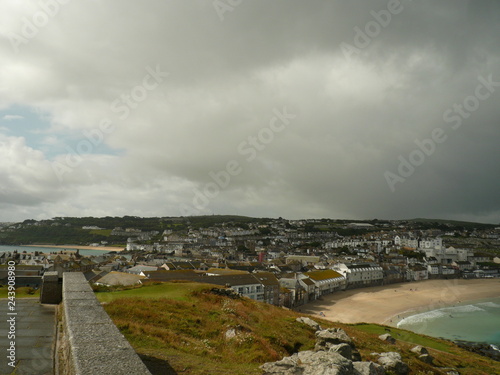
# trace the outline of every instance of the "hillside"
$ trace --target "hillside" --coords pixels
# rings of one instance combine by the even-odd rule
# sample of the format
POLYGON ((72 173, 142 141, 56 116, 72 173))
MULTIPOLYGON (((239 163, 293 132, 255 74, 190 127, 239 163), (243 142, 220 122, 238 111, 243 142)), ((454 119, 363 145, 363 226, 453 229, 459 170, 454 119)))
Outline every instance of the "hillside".
MULTIPOLYGON (((312 328, 295 320, 302 314, 243 298, 234 298, 214 293, 213 286, 189 283, 165 283, 147 285, 136 289, 96 293, 99 300, 105 303, 106 310, 120 330, 148 365, 154 374, 260 374, 259 366, 266 362, 275 361, 299 351, 313 349, 315 342, 315 333, 312 328)), ((370 353, 394 351, 401 353, 404 361, 409 364, 412 374, 446 374, 438 368, 456 368, 461 375, 500 373, 500 363, 466 351, 447 341, 419 335, 406 331, 372 324, 348 325, 315 319, 325 328, 336 327, 344 329, 354 341, 364 361, 377 359, 370 353), (423 363, 409 350, 417 344, 427 347, 431 355, 436 358, 433 366, 423 363), (377 336, 385 332, 388 328, 398 340, 395 345, 380 341, 377 336)))

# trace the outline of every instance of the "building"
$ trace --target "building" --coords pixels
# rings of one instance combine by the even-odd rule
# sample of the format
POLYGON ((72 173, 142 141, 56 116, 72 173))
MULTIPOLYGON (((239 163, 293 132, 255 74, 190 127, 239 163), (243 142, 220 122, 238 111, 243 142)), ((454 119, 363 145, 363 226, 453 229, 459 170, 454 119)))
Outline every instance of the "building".
POLYGON ((408 272, 407 279, 410 281, 419 281, 428 279, 428 268, 420 264, 416 264, 408 267, 408 272))
POLYGON ((98 285, 115 286, 119 285, 126 286, 141 284, 141 280, 145 278, 144 276, 122 272, 113 271, 100 278, 94 283, 98 285))
POLYGON ((360 264, 342 263, 334 265, 334 269, 340 273, 346 278, 347 288, 352 288, 377 285, 382 285, 384 278, 384 271, 382 267, 375 263, 364 263, 360 264))
POLYGON ((323 295, 332 293, 340 290, 344 290, 346 286, 346 279, 343 275, 336 271, 331 269, 327 270, 313 271, 304 273, 304 275, 310 278, 315 285, 315 299, 316 299, 323 295))

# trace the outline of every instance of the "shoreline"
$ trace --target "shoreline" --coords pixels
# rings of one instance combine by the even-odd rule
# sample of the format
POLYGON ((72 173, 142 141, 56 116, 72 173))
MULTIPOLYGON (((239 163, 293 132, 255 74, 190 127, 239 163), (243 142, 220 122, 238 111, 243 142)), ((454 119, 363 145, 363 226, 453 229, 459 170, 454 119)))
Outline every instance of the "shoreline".
POLYGON ((126 249, 124 248, 117 247, 103 246, 93 246, 65 245, 38 245, 34 244, 36 245, 21 245, 27 247, 49 248, 53 248, 69 250, 92 250, 109 251, 113 251, 120 252, 126 249))
POLYGON ((466 304, 474 301, 492 298, 500 298, 500 279, 470 279, 428 280, 416 282, 399 283, 373 287, 354 289, 336 292, 322 297, 322 300, 317 300, 302 306, 298 306, 295 310, 329 320, 342 323, 374 323, 395 326, 403 319, 411 315, 446 307, 466 304))

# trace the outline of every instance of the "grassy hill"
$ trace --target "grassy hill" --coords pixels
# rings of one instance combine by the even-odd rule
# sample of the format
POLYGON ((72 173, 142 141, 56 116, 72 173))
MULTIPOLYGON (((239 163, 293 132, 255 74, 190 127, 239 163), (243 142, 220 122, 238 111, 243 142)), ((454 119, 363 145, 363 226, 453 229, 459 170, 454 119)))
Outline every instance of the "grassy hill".
MULTIPOLYGON (((277 360, 301 350, 308 350, 314 348, 315 338, 314 331, 309 327, 294 320, 302 314, 244 298, 233 299, 211 293, 213 286, 193 283, 159 283, 126 290, 95 293, 119 329, 126 337, 154 374, 226 374, 243 375, 260 374, 259 365, 265 362, 277 360)), ((395 346, 378 340, 378 335, 386 332, 387 327, 372 324, 347 325, 316 319, 324 328, 341 327, 352 337, 364 360, 375 360, 372 352, 399 351, 412 370, 411 374, 444 374, 447 373, 422 362, 409 350, 417 344, 426 346, 436 359, 434 364, 440 367, 457 368, 462 375, 500 373, 500 363, 460 349, 451 342, 415 334, 404 330, 390 328, 392 335, 399 340, 395 346)))
POLYGON ((484 229, 493 228, 497 225, 492 224, 473 222, 442 219, 415 218, 417 219, 412 219, 407 221, 418 223, 435 224, 447 225, 451 228, 459 228, 461 227, 469 229, 474 228, 484 229))

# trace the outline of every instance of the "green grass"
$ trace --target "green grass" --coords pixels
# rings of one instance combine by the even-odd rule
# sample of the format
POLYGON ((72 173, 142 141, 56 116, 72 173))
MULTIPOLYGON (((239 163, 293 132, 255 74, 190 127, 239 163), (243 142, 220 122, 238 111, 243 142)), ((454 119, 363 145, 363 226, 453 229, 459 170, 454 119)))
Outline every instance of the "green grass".
MULTIPOLYGON (((39 297, 40 293, 39 289, 37 290, 32 289, 34 288, 24 287, 20 287, 16 288, 16 299, 19 298, 28 298, 39 297)), ((7 298, 8 296, 8 287, 6 286, 0 286, 0 298, 7 298)))
POLYGON ((450 342, 434 338, 427 336, 417 334, 410 331, 400 329, 391 327, 386 327, 374 324, 361 323, 353 326, 364 332, 380 335, 384 334, 389 333, 398 340, 419 345, 438 350, 447 352, 451 352, 451 348, 454 346, 450 342), (386 331, 390 329, 390 332, 386 331))
POLYGON ((111 229, 102 229, 98 230, 94 229, 95 230, 90 230, 89 233, 95 235, 110 236, 112 231, 111 229))
MULTIPOLYGON (((303 314, 247 299, 232 299, 213 294, 209 290, 215 286, 191 283, 161 283, 126 290, 96 293, 99 300, 107 303, 103 306, 114 322, 145 362, 164 368, 151 372, 155 375, 169 373, 164 366, 174 370, 178 374, 204 375, 219 374, 246 375, 261 374, 259 367, 263 363, 277 360, 301 350, 311 350, 315 344, 315 335, 313 329, 295 320, 303 314), (234 328, 238 333, 236 337, 227 339, 225 333, 234 328)), ((417 345, 425 346, 435 358, 435 364, 439 367, 455 367, 464 375, 500 373, 499 363, 461 349, 451 342, 419 335, 404 330, 372 324, 347 325, 314 318, 323 328, 336 327, 344 329, 353 340, 363 359, 377 361, 374 352, 398 351, 412 370, 411 374, 445 374, 434 367, 421 361, 410 349, 417 345), (386 332, 387 328, 398 341, 394 345, 380 340, 378 336, 386 332)))
POLYGON ((140 287, 126 288, 123 290, 119 290, 108 292, 100 292, 96 293, 96 296, 99 301, 108 303, 121 298, 130 298, 134 297, 147 298, 167 298, 180 301, 184 301, 189 300, 191 293, 200 290, 206 289, 206 284, 190 283, 184 283, 180 282, 178 283, 157 283, 147 284, 140 287))

